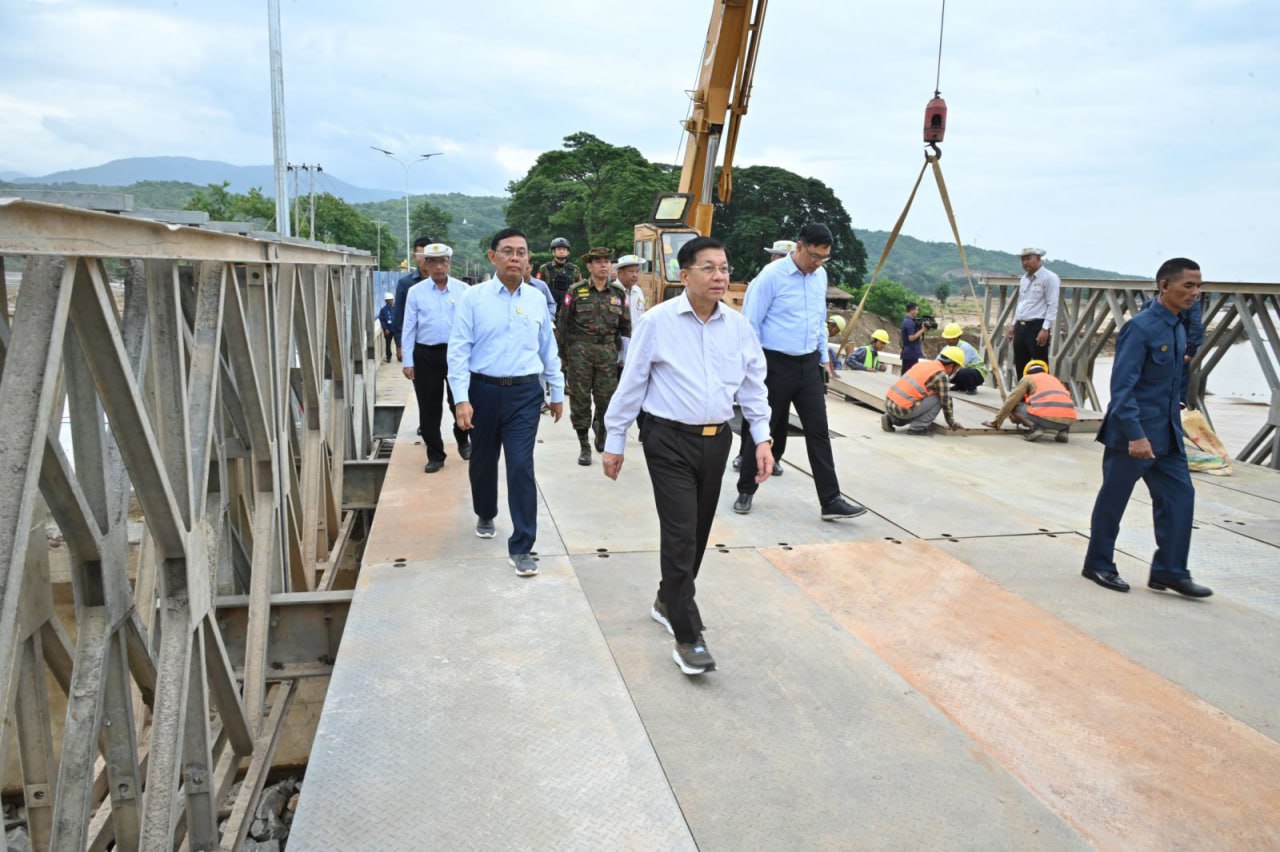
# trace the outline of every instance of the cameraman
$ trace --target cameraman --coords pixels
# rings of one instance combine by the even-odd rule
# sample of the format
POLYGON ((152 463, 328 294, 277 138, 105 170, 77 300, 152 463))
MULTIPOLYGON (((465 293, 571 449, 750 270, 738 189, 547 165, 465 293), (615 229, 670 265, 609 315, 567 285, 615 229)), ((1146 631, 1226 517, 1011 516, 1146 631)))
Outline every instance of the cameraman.
POLYGON ((926 323, 917 319, 919 308, 918 303, 908 301, 901 329, 902 346, 901 351, 901 374, 905 375, 923 356, 922 338, 925 333, 927 327, 926 323))

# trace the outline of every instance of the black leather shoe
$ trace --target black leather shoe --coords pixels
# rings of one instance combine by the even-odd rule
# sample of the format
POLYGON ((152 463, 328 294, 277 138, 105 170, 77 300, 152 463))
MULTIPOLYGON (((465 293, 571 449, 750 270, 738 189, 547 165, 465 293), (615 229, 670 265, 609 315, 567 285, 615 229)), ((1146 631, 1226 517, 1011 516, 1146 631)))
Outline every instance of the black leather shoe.
POLYGON ((836 499, 821 507, 821 514, 822 520, 827 521, 842 519, 855 518, 867 512, 866 508, 860 504, 847 500, 842 497, 837 497, 836 499))
POLYGON ((771 476, 779 476, 783 475, 783 470, 780 464, 775 461, 773 465, 771 476))
POLYGON ((1195 583, 1191 577, 1168 580, 1158 580, 1152 577, 1148 582, 1148 587, 1157 591, 1172 590, 1183 596, 1193 598, 1205 598, 1214 594, 1210 588, 1195 583))
POLYGON ((738 497, 732 507, 735 512, 741 514, 746 514, 750 512, 752 507, 753 495, 746 493, 739 493, 738 497))
POLYGON ((424 470, 427 474, 438 472, 444 466, 444 462, 439 460, 434 460, 428 462, 425 466, 424 470))
POLYGON ((470 460, 472 453, 472 449, 469 442, 459 446, 459 454, 463 460, 470 460))
POLYGON ((1128 592, 1130 588, 1129 584, 1125 581, 1115 572, 1108 572, 1096 571, 1088 567, 1084 567, 1081 572, 1082 576, 1105 588, 1119 592, 1128 592))

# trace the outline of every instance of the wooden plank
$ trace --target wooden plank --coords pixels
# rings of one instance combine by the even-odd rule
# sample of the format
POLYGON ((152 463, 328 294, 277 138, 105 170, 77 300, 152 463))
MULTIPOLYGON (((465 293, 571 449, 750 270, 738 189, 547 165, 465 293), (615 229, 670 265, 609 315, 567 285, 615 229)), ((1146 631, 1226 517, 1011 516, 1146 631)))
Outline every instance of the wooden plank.
POLYGON ((265 783, 283 726, 297 689, 295 682, 286 681, 274 686, 270 698, 270 712, 255 743, 253 755, 222 838, 221 849, 225 852, 234 852, 242 848, 252 822, 252 806, 257 803, 265 783))

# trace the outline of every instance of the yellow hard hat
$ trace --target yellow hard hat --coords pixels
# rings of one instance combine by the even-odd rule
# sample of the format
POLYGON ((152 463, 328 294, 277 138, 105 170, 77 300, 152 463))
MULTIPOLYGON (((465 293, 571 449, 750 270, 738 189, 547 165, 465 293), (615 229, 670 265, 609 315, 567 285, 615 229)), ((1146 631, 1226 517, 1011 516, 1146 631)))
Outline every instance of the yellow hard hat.
POLYGON ((843 333, 846 326, 846 320, 841 315, 832 315, 828 317, 828 323, 832 323, 836 325, 838 333, 843 333))
POLYGON ((949 361, 959 366, 963 366, 966 359, 964 351, 959 346, 946 346, 941 351, 937 359, 949 361))
POLYGON ((1024 378, 1028 374, 1032 367, 1040 367, 1043 372, 1048 372, 1048 364, 1044 361, 1039 359, 1035 359, 1028 362, 1024 368, 1022 374, 1024 378))
POLYGON ((944 339, 951 340, 961 337, 963 333, 962 327, 958 324, 954 323, 950 323, 943 329, 942 336, 944 339))
POLYGON ((890 342, 890 338, 887 332, 883 329, 876 329, 871 335, 871 339, 879 341, 887 344, 890 342))

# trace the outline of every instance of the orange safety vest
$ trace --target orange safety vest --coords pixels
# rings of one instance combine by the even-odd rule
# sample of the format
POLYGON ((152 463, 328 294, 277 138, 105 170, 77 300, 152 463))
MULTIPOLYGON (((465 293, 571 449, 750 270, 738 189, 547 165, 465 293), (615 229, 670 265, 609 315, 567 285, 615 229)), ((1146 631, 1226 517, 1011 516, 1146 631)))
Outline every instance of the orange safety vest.
POLYGON ((926 383, 939 372, 943 371, 943 367, 937 360, 925 360, 916 363, 894 383, 887 393, 887 398, 903 409, 909 409, 928 395, 935 394, 934 390, 926 388, 926 383))
POLYGON ((1035 417, 1077 420, 1077 414, 1070 395, 1062 383, 1054 376, 1043 373, 1032 373, 1027 377, 1031 384, 1031 390, 1025 396, 1027 413, 1035 417))

